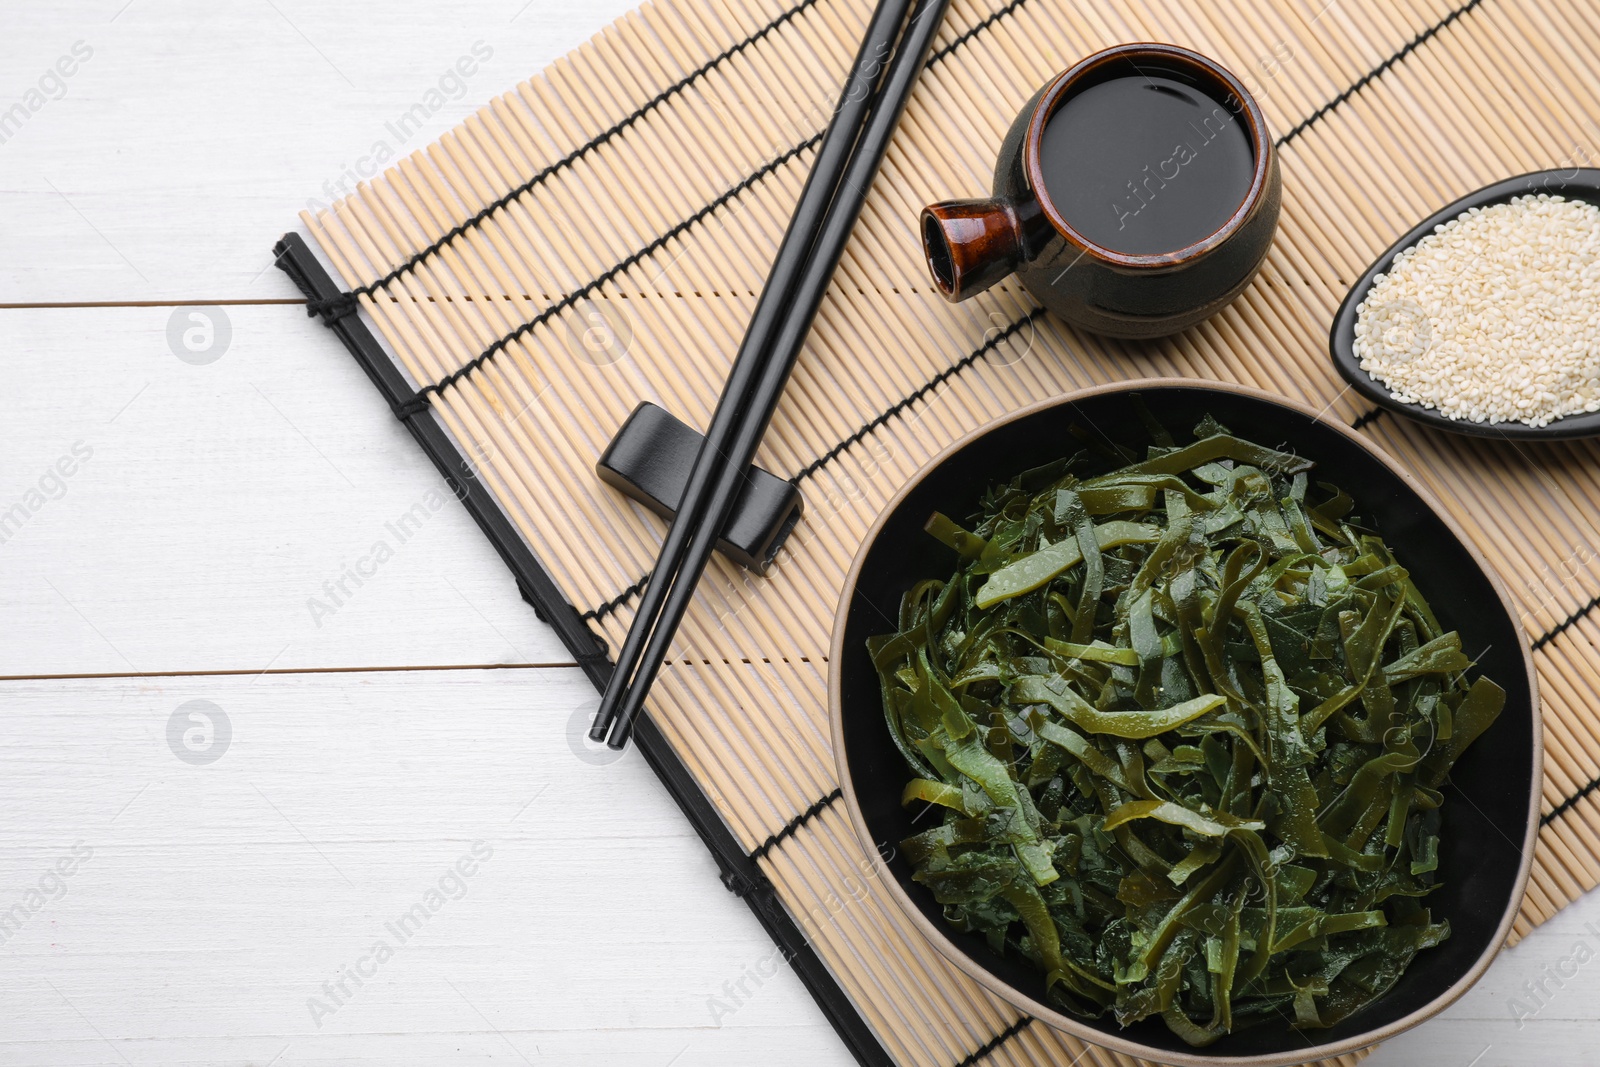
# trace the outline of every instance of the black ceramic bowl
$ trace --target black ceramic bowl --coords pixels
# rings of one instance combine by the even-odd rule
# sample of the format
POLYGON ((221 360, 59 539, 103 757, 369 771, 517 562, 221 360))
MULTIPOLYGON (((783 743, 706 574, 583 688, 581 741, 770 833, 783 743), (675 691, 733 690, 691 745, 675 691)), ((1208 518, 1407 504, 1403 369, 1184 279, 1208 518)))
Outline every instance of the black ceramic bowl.
POLYGON ((1505 939, 1521 901, 1537 827, 1541 763, 1539 712, 1526 639, 1497 581, 1449 519, 1395 462, 1339 423, 1322 421, 1308 408, 1252 390, 1173 379, 1157 379, 1089 390, 1025 409, 955 444, 920 471, 881 515, 855 558, 835 622, 830 661, 829 695, 835 753, 849 816, 888 893, 929 941, 970 976, 1025 1012, 1087 1041, 1145 1059, 1181 1065, 1286 1065, 1344 1054, 1397 1034, 1445 1008, 1478 979, 1505 939), (903 592, 921 578, 949 575, 956 561, 947 548, 921 530, 931 511, 963 516, 975 511, 986 486, 1077 450, 1066 429, 1074 423, 1141 450, 1148 443, 1129 398, 1136 393, 1155 418, 1174 429, 1192 427, 1207 413, 1249 437, 1317 461, 1314 474, 1345 486, 1357 496, 1358 514, 1375 523, 1428 598, 1444 626, 1460 630, 1465 648, 1509 694, 1502 716, 1457 764, 1446 792, 1439 887, 1428 903, 1452 925, 1452 936, 1441 946, 1421 953, 1394 989, 1375 1004, 1331 1029, 1299 1031, 1267 1026, 1225 1037, 1203 1051, 1188 1047, 1155 1018, 1122 1030, 1111 1020, 1085 1022, 1046 1006, 1042 976, 1029 962, 993 953, 981 937, 958 932, 943 922, 940 907, 898 855, 885 864, 874 843, 897 843, 916 831, 898 798, 910 772, 889 738, 881 706, 879 682, 866 650, 867 637, 891 630, 903 592))
POLYGON ((1360 393, 1380 406, 1433 427, 1466 435, 1512 440, 1548 440, 1571 439, 1600 435, 1600 412, 1570 415, 1540 428, 1517 422, 1490 424, 1451 419, 1430 408, 1395 401, 1387 387, 1363 370, 1354 351, 1357 306, 1365 299, 1377 275, 1389 271, 1397 255, 1469 209, 1505 203, 1518 196, 1544 193, 1600 205, 1600 169, 1571 168, 1531 173, 1492 184, 1463 197, 1424 220, 1388 248, 1353 285, 1336 314, 1330 334, 1330 351, 1339 373, 1360 393))

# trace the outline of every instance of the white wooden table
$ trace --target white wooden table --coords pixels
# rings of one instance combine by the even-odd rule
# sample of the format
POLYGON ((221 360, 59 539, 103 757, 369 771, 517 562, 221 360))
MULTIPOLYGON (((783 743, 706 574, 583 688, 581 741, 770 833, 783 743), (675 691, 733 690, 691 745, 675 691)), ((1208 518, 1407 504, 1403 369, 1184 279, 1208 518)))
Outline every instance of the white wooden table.
MULTIPOLYGON (((7 399, 0 429, 0 967, 0 1064, 399 1064, 842 1065, 852 1062, 795 977, 784 968, 729 1015, 710 1006, 773 952, 640 758, 606 762, 574 735, 593 694, 562 648, 518 597, 509 574, 353 362, 303 310, 268 249, 308 199, 329 200, 376 148, 410 152, 622 13, 631 0, 393 0, 332 5, 305 0, 5 0, 0 23, 0 111, 23 104, 0 129, 0 345, 7 399), (414 104, 441 99, 421 132, 400 139, 390 124, 414 104), (428 519, 401 542, 387 525, 422 501, 428 519), (493 51, 470 79, 445 76, 475 46, 493 51)), ((1501 958, 1481 985, 1448 1015, 1380 1051, 1374 1064, 1574 1064, 1600 1062, 1600 899, 1589 897, 1501 958)))

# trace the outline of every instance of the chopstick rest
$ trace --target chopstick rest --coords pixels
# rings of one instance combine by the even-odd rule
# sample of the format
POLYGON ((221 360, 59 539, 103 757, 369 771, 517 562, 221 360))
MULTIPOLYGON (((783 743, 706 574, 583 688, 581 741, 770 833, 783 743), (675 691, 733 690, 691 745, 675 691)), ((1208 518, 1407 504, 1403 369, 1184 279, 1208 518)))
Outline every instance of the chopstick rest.
MULTIPOLYGON (((670 522, 681 499, 704 436, 654 403, 641 402, 627 418, 595 465, 600 479, 670 522)), ((722 528, 716 547, 725 557, 758 574, 765 573, 803 512, 803 496, 793 484, 753 465, 747 468, 745 485, 722 528)))

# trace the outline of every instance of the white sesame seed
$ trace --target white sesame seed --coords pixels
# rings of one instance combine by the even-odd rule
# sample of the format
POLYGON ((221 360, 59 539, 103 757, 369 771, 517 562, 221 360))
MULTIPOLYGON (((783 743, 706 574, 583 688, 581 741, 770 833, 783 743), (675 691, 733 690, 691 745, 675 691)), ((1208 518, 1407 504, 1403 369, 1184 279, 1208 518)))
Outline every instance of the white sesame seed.
POLYGON ((1378 275, 1358 310, 1354 349, 1362 368, 1388 388, 1395 400, 1434 409, 1452 419, 1493 423, 1516 421, 1542 427, 1565 415, 1600 410, 1600 245, 1600 206, 1542 194, 1471 210, 1442 225, 1397 256, 1388 271, 1378 275))

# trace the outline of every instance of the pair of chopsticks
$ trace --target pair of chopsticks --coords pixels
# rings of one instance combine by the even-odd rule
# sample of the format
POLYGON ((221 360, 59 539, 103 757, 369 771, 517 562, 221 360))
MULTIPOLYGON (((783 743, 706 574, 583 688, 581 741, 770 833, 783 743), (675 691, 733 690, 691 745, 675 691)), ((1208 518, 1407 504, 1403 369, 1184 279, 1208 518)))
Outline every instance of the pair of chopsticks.
POLYGON ((589 737, 622 749, 726 521, 824 295, 918 73, 923 66, 948 0, 880 0, 874 13, 748 327, 596 715, 589 737))

